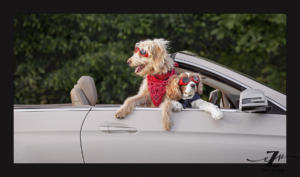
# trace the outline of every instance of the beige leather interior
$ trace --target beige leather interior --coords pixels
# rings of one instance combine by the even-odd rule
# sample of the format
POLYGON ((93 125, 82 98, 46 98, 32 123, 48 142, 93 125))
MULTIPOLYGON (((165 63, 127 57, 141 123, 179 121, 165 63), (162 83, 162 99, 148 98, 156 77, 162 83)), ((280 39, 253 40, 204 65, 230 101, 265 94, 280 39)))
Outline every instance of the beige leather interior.
POLYGON ((221 106, 225 109, 229 109, 230 108, 230 104, 227 98, 226 97, 224 92, 222 92, 222 100, 223 106, 221 106))
POLYGON ((81 105, 88 105, 95 106, 95 105, 97 101, 97 93, 94 81, 92 77, 88 76, 82 76, 77 82, 77 83, 71 91, 70 93, 73 107, 74 106, 81 105))
POLYGON ((219 90, 217 89, 212 91, 211 90, 209 97, 209 102, 216 102, 216 101, 218 98, 218 94, 219 90))

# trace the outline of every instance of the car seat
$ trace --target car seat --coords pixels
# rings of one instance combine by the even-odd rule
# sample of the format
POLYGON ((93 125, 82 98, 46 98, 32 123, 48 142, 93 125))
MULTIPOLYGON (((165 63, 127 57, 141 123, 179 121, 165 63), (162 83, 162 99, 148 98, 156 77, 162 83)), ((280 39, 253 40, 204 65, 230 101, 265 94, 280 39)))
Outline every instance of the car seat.
POLYGON ((94 81, 92 77, 88 76, 82 76, 77 82, 77 83, 71 91, 70 94, 73 106, 82 105, 88 105, 95 106, 95 105, 97 101, 97 93, 94 81))
POLYGON ((215 89, 217 90, 212 90, 214 91, 210 92, 209 98, 209 102, 212 102, 210 103, 216 104, 217 103, 218 95, 219 90, 215 89))
POLYGON ((212 91, 209 96, 209 102, 213 104, 218 106, 220 109, 220 105, 217 105, 218 95, 219 90, 217 89, 213 91, 212 91))

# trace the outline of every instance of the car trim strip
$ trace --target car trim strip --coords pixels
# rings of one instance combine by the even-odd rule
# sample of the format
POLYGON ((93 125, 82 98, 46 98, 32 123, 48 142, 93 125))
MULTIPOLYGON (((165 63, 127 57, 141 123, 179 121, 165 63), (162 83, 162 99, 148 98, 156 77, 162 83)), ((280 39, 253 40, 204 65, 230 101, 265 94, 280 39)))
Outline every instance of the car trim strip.
MULTIPOLYGON (((135 111, 157 111, 161 110, 160 108, 150 107, 138 107, 133 110, 135 111)), ((102 108, 96 107, 91 109, 93 110, 91 111, 107 111, 118 110, 119 108, 120 107, 112 108, 102 108)), ((222 112, 242 112, 237 109, 221 109, 222 112)), ((196 108, 185 108, 187 109, 183 109, 183 111, 201 111, 200 109, 196 108)), ((204 112, 203 110, 202 112, 204 112)))
POLYGON ((54 111, 88 111, 92 108, 49 108, 47 109, 14 109, 14 112, 43 112, 47 111, 45 112, 54 111))
MULTIPOLYGON (((251 89, 252 88, 248 86, 230 77, 219 72, 214 70, 198 64, 196 63, 190 62, 182 59, 174 58, 175 62, 180 62, 191 65, 198 67, 202 69, 207 70, 216 74, 229 80, 246 88, 247 88, 251 89)), ((286 111, 286 108, 278 103, 272 99, 266 96, 268 100, 269 101, 271 102, 285 111, 286 111)))
MULTIPOLYGON (((115 111, 119 109, 119 107, 113 107, 109 108, 105 107, 102 108, 98 107, 93 107, 92 110, 91 108, 66 108, 48 109, 16 109, 13 111, 18 112, 42 112, 59 111, 89 111, 91 109, 91 110, 92 111, 115 111)), ((161 110, 160 108, 152 107, 138 107, 133 110, 135 111, 157 111, 161 110)), ((220 109, 224 112, 241 112, 237 109, 220 109)), ((185 108, 187 109, 182 109, 185 111, 202 111, 197 108, 185 108)))

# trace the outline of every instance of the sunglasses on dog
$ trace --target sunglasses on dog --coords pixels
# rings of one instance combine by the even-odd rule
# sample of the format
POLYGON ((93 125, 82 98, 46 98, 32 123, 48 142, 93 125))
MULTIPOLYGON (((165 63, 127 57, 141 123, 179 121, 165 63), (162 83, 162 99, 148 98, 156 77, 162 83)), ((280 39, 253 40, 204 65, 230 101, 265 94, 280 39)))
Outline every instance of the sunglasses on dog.
POLYGON ((187 77, 185 77, 181 79, 180 78, 179 85, 187 85, 192 79, 195 83, 199 83, 200 82, 200 78, 197 76, 195 76, 191 78, 187 77))
POLYGON ((147 52, 143 49, 140 50, 137 46, 136 48, 135 46, 134 53, 138 53, 139 51, 139 55, 144 57, 148 57, 148 52, 147 52))

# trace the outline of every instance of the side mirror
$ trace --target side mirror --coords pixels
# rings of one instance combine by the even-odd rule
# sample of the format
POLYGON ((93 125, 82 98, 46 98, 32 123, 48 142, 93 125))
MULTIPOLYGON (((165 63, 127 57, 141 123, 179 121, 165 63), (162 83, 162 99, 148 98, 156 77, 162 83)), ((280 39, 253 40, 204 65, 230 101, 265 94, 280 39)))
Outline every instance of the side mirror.
POLYGON ((239 110, 245 112, 253 113, 260 112, 268 112, 271 108, 268 104, 267 99, 264 92, 260 90, 256 89, 247 89, 240 93, 239 108, 239 110))

